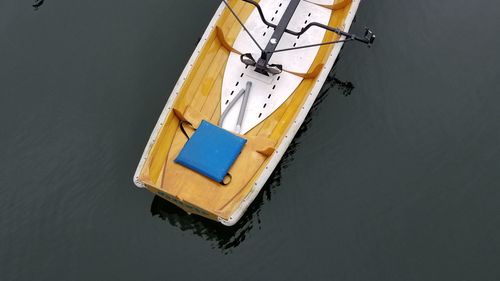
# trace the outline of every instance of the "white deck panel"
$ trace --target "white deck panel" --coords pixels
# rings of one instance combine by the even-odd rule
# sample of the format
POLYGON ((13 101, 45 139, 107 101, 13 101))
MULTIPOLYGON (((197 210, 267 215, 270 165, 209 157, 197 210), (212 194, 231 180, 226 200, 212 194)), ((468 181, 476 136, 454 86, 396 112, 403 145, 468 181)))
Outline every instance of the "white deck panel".
MULTIPOLYGON (((283 104, 296 89, 303 79, 285 71, 278 75, 268 77, 254 71, 254 67, 247 67, 241 62, 239 54, 231 53, 225 71, 223 82, 221 100, 221 114, 227 106, 241 89, 245 87, 247 80, 253 83, 242 125, 241 134, 246 133, 265 119, 283 104)), ((311 66, 320 47, 316 47, 273 54, 270 63, 283 65, 284 69, 295 72, 306 73, 311 66)), ((290 22, 288 29, 298 31, 312 21, 328 24, 332 11, 308 2, 302 1, 299 5, 290 22)), ((325 34, 325 30, 314 27, 299 37, 288 34, 284 34, 278 45, 277 50, 297 46, 321 43, 325 34)), ((271 38, 274 29, 266 26, 262 21, 256 8, 245 23, 248 29, 263 49, 271 38)), ((290 0, 277 1, 273 0, 262 0, 260 3, 267 20, 277 24, 281 18, 290 0)), ((260 51, 243 29, 238 36, 233 47, 243 53, 252 53, 255 59, 259 58, 260 51)), ((228 113, 222 127, 235 133, 236 124, 241 105, 241 98, 228 113)))

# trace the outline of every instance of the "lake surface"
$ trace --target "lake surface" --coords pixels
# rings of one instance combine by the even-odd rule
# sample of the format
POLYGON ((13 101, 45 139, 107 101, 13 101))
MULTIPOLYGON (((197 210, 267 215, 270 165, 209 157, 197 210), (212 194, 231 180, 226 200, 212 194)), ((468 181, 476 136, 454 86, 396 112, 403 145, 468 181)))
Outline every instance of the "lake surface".
POLYGON ((170 92, 201 35, 220 2, 203 0, 183 1, 158 0, 88 1, 61 0, 29 1, 0 0, 0 246, 0 280, 403 280, 500 280, 500 68, 500 4, 496 1, 432 0, 411 1, 367 0, 362 3, 352 30, 360 33, 367 25, 379 36, 372 49, 354 43, 345 47, 319 99, 285 157, 239 225, 229 228, 186 214, 144 190, 133 187, 132 176, 148 138, 170 92))

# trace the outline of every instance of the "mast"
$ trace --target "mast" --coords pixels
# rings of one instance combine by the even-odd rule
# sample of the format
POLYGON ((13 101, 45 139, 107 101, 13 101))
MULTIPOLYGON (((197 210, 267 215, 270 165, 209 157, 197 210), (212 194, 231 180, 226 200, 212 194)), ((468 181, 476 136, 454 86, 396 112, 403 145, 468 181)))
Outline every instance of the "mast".
POLYGON ((275 28, 270 40, 264 50, 262 51, 261 56, 257 62, 255 71, 268 76, 267 67, 269 61, 283 35, 287 31, 287 27, 291 20, 301 0, 290 0, 290 2, 279 22, 275 28))

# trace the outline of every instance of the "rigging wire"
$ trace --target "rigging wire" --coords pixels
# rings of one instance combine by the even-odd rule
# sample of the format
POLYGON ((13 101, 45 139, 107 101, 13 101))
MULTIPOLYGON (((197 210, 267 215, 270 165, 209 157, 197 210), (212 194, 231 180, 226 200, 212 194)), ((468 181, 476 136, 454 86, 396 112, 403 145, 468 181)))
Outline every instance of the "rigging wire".
POLYGON ((224 3, 228 8, 233 15, 237 20, 242 27, 250 37, 260 50, 261 51, 263 52, 264 51, 262 47, 260 46, 256 40, 252 35, 248 29, 246 27, 242 21, 235 12, 226 0, 222 0, 224 3))
POLYGON ((326 45, 330 45, 338 43, 342 43, 351 41, 355 40, 352 38, 348 38, 346 39, 328 42, 321 43, 308 45, 296 47, 287 48, 283 49, 276 50, 271 52, 266 52, 269 53, 277 53, 281 52, 290 51, 301 49, 316 47, 326 45))

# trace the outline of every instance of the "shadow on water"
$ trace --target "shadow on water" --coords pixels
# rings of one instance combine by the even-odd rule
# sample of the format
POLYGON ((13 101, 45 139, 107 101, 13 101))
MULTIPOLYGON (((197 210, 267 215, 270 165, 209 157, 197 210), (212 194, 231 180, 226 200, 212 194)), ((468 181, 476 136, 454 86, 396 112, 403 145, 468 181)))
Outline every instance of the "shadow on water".
POLYGON ((36 11, 44 4, 45 0, 35 0, 33 4, 32 5, 35 11, 36 11))
MULTIPOLYGON (((314 113, 318 110, 320 105, 326 100, 326 98, 332 94, 340 94, 346 97, 350 96, 355 88, 352 82, 347 81, 343 81, 335 77, 335 67, 329 74, 312 107, 304 121, 280 162, 275 171, 281 174, 281 168, 286 169, 294 159, 294 155, 297 150, 300 146, 300 140, 302 135, 311 127, 313 118, 312 117, 314 113)), ((279 181, 281 177, 277 177, 278 185, 279 187, 279 181)), ((271 191, 272 193, 272 189, 265 189, 271 191)))
POLYGON ((213 247, 222 250, 223 253, 228 254, 233 249, 239 246, 246 238, 252 229, 261 227, 260 213, 263 205, 268 202, 281 184, 281 175, 283 170, 287 168, 294 159, 294 155, 300 145, 300 138, 312 125, 312 116, 322 102, 333 92, 337 92, 345 96, 350 96, 355 86, 350 82, 345 82, 336 78, 332 70, 305 120, 285 154, 265 185, 262 190, 237 224, 231 227, 224 226, 217 222, 206 219, 202 217, 187 214, 186 212, 158 196, 155 196, 151 204, 151 214, 182 230, 198 236, 208 241, 215 242, 213 247))
MULTIPOLYGON (((273 173, 261 192, 258 195, 254 201, 249 207, 245 214, 236 225, 230 227, 224 226, 218 222, 213 221, 199 216, 190 215, 173 204, 158 196, 155 196, 151 204, 151 212, 152 216, 157 216, 161 219, 166 221, 171 225, 177 227, 183 231, 189 232, 202 238, 208 241, 215 242, 214 247, 219 249, 226 254, 230 253, 233 248, 235 248, 243 242, 250 231, 255 227, 260 228, 260 211, 264 203, 271 200, 271 195, 276 188, 280 185, 281 172, 284 166, 280 163, 273 173)), ((282 162, 287 158, 290 153, 288 151, 282 162)))

